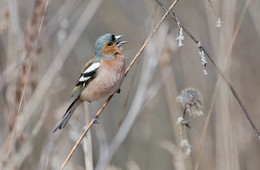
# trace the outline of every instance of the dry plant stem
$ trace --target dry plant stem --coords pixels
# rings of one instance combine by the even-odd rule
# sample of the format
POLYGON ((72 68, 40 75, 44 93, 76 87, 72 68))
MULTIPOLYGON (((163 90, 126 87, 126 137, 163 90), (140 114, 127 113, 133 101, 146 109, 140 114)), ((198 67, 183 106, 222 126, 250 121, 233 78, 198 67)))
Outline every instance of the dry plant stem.
MULTIPOLYGON (((175 0, 164 15, 156 26, 152 32, 146 40, 135 56, 134 58, 129 65, 125 72, 125 76, 127 76, 128 72, 129 72, 133 65, 139 57, 141 53, 147 45, 150 40, 153 36, 160 26, 171 10, 175 5, 178 1, 179 0, 175 0)), ((80 143, 91 127, 94 123, 95 120, 93 118, 92 120, 84 131, 74 146, 71 151, 68 155, 66 159, 62 165, 60 169, 62 170, 64 168, 71 157, 72 155, 75 151, 80 143)), ((97 118, 98 117, 107 105, 112 98, 114 94, 112 94, 106 101, 96 114, 97 118)))
MULTIPOLYGON (((4 87, 10 87, 10 83, 13 84, 10 82, 17 82, 19 71, 17 71, 24 62, 24 56, 19 53, 20 50, 24 50, 24 44, 25 44, 23 36, 23 32, 21 28, 21 24, 23 24, 19 22, 20 17, 19 14, 18 4, 20 4, 15 0, 10 0, 5 2, 8 2, 6 5, 2 4, 4 0, 0 1, 0 8, 5 8, 7 13, 8 10, 9 12, 9 20, 7 40, 7 49, 6 64, 5 64, 7 67, 3 72, 0 79, 0 91, 2 91, 4 87), (20 44, 19 47, 17 42, 21 42, 21 46, 20 44)), ((13 111, 12 109, 11 113, 13 114, 17 114, 17 110, 19 103, 20 100, 15 100, 17 101, 12 100, 13 102, 16 106, 12 106, 13 111)), ((11 129, 6 128, 9 133, 11 129)), ((10 124, 8 123, 9 128, 10 124)))
POLYGON ((47 97, 45 102, 44 103, 41 115, 40 115, 39 119, 38 119, 36 124, 33 128, 32 132, 31 133, 32 136, 34 137, 38 134, 41 129, 42 125, 43 126, 46 116, 47 115, 50 104, 51 99, 50 101, 49 97, 47 97))
MULTIPOLYGON (((93 168, 93 159, 92 142, 92 137, 91 132, 89 132, 86 137, 86 138, 83 139, 83 143, 82 143, 84 155, 85 165, 85 169, 90 170, 94 169, 93 168)), ((86 124, 88 124, 90 122, 89 115, 90 114, 89 111, 89 106, 85 101, 84 105, 85 119, 86 124)))
POLYGON ((136 78, 138 67, 138 62, 135 66, 133 75, 132 76, 128 90, 126 95, 125 100, 121 113, 119 122, 117 128, 117 133, 122 123, 125 116, 126 107, 127 105, 130 94, 130 93, 132 90, 134 83, 135 78, 136 78))
POLYGON ((252 8, 249 9, 249 13, 251 17, 255 28, 258 36, 260 39, 260 29, 259 20, 260 12, 259 8, 260 4, 260 1, 253 1, 254 5, 250 7, 252 8))
POLYGON ((180 136, 176 127, 176 123, 178 115, 178 113, 182 113, 181 112, 176 102, 177 91, 175 79, 174 74, 171 68, 171 56, 166 52, 166 48, 164 54, 160 56, 160 61, 159 63, 161 74, 163 85, 164 92, 167 100, 167 104, 169 111, 170 116, 173 130, 176 143, 179 141, 180 141, 180 136))
MULTIPOLYGON (((29 57, 30 58, 32 58, 33 58, 36 51, 37 45, 38 47, 39 38, 45 18, 47 9, 49 2, 49 0, 47 0, 45 5, 42 18, 40 24, 39 29, 37 34, 35 43, 34 44, 33 50, 29 57)), ((31 62, 29 63, 29 67, 26 73, 26 77, 27 77, 25 81, 24 88, 23 88, 19 104, 17 112, 18 117, 20 115, 21 107, 23 102, 24 96, 28 82, 28 76, 31 70, 33 62, 33 59, 31 59, 31 62)), ((11 137, 9 145, 7 154, 7 158, 9 157, 10 153, 12 150, 12 146, 14 133, 16 125, 16 120, 14 123, 14 126, 11 133, 11 137)))
POLYGON ((8 27, 8 42, 7 47, 8 45, 7 54, 7 60, 6 64, 8 65, 11 64, 13 59, 14 59, 15 55, 14 56, 15 52, 14 51, 16 50, 15 47, 16 44, 14 38, 15 40, 15 26, 16 18, 15 13, 17 13, 16 6, 17 6, 16 1, 12 0, 10 0, 8 6, 9 9, 8 9, 11 16, 11 21, 8 27))
MULTIPOLYGON (((260 134, 250 116, 246 108, 242 102, 240 98, 230 82, 227 80, 223 73, 219 68, 214 61, 210 56, 208 52, 204 47, 202 44, 199 47, 200 50, 204 51, 204 52, 209 60, 210 60, 214 67, 216 69, 220 76, 225 82, 229 88, 239 104, 243 111, 249 122, 256 134, 259 139, 260 139, 260 134)), ((174 21, 179 23, 180 27, 184 28, 183 29, 188 35, 196 44, 197 46, 200 42, 180 23, 175 15, 176 14, 172 11, 173 12, 169 15, 174 19, 174 21)), ((167 10, 163 5, 162 3, 157 0, 154 0, 165 10, 167 10)))
POLYGON ((155 21, 155 17, 158 10, 158 6, 156 4, 154 8, 154 9, 152 13, 153 14, 148 14, 152 16, 151 17, 150 16, 148 24, 147 28, 148 28, 145 32, 144 40, 143 40, 144 42, 148 34, 150 29, 153 25, 152 26, 152 21, 155 21))
MULTIPOLYGON (((50 37, 60 28, 60 24, 59 24, 62 20, 67 18, 72 15, 73 11, 75 11, 78 7, 78 6, 82 5, 82 0, 67 0, 62 7, 60 7, 59 11, 52 17, 45 27, 43 31, 44 34, 40 34, 41 41, 42 39, 44 45, 50 37)), ((86 3, 85 1, 84 3, 86 3)))
POLYGON ((54 169, 56 168, 51 168, 51 163, 56 161, 55 156, 55 142, 58 138, 59 140, 60 135, 53 135, 52 131, 48 136, 43 145, 42 150, 40 157, 40 158, 39 162, 37 166, 37 170, 45 170, 54 169))
MULTIPOLYGON (((134 81, 137 73, 138 67, 138 62, 135 66, 133 75, 132 76, 131 81, 129 82, 131 82, 127 91, 126 97, 125 100, 122 111, 121 112, 120 119, 118 124, 117 131, 117 133, 122 123, 125 116, 126 106, 127 105, 130 93, 134 84, 134 81)), ((148 28, 152 27, 151 26, 152 20, 154 19, 155 15, 156 12, 158 8, 156 7, 158 7, 157 4, 154 8, 153 12, 150 19, 149 20, 148 28)), ((146 31, 144 39, 146 36, 147 38, 148 32, 149 31, 146 31)))
MULTIPOLYGON (((122 123, 125 116, 126 105, 127 105, 130 93, 134 84, 134 81, 137 73, 138 67, 138 63, 137 63, 134 69, 134 73, 133 74, 130 82, 131 82, 128 89, 125 100, 122 111, 121 112, 120 119, 118 124, 117 131, 117 133, 122 123)), ((152 21, 153 19, 154 21, 155 14, 158 8, 156 7, 158 7, 157 4, 154 8, 153 12, 150 19, 149 18, 149 23, 147 28, 150 28, 152 24, 151 25, 152 21)), ((147 38, 148 32, 149 31, 146 31, 144 39, 146 36, 147 38)))
MULTIPOLYGON (((66 165, 73 154, 79 145, 82 140, 89 130, 94 123, 95 121, 95 119, 92 119, 91 121, 80 137, 77 141, 76 143, 69 154, 68 155, 66 159, 62 165, 60 169, 62 170, 66 165)), ((107 105, 112 98, 113 96, 112 94, 106 101, 96 114, 97 118, 98 117, 107 105)))
MULTIPOLYGON (((237 151, 237 135, 236 130, 233 125, 234 121, 236 121, 236 113, 232 113, 232 102, 233 96, 223 80, 219 86, 217 97, 214 108, 215 112, 214 121, 214 127, 215 144, 215 148, 216 154, 215 161, 216 169, 229 170, 239 170, 239 163, 237 151)), ((210 38, 213 45, 212 52, 215 53, 216 58, 214 58, 215 62, 221 66, 221 70, 223 70, 224 61, 234 33, 237 23, 235 19, 236 17, 236 6, 237 0, 230 0, 218 4, 222 16, 229 16, 223 18, 222 21, 223 22, 221 30, 216 30, 213 25, 210 24, 213 29, 210 33, 211 34, 210 38)), ((232 58, 228 60, 225 72, 225 76, 229 79, 232 79, 231 72, 231 66, 233 62, 232 58)), ((219 77, 219 75, 216 76, 219 77)))
MULTIPOLYGON (((197 155, 196 161, 195 163, 194 170, 198 170, 199 166, 200 159, 202 151, 203 146, 205 141, 207 129, 208 129, 209 122, 211 117, 215 101, 217 96, 217 92, 216 88, 215 88, 212 98, 210 107, 208 111, 207 115, 203 129, 201 137, 199 149, 197 155), (214 99, 214 103, 213 101, 214 99)), ((217 88, 218 84, 218 82, 216 86, 217 88)), ((220 79, 221 78, 217 79, 220 80, 220 79)))
POLYGON ((126 70, 125 75, 126 76, 131 68, 132 66, 138 58, 142 51, 143 51, 147 44, 150 40, 154 34, 158 29, 164 20, 168 15, 169 13, 178 1, 179 0, 175 0, 166 12, 159 22, 156 26, 153 31, 146 40, 136 55, 126 70))
MULTIPOLYGON (((134 72, 131 78, 130 84, 128 89, 127 92, 124 103, 120 116, 120 117, 117 128, 116 133, 117 134, 120 128, 125 117, 126 107, 128 103, 128 100, 132 90, 134 83, 135 78, 136 78, 139 62, 138 61, 134 68, 134 72)), ((112 166, 113 159, 114 158, 111 158, 110 163, 112 166)))
MULTIPOLYGON (((24 96, 26 89, 26 88, 28 84, 28 76, 31 70, 33 63, 34 54, 35 54, 38 44, 39 40, 39 36, 41 32, 44 21, 46 14, 47 9, 49 0, 47 0, 46 4, 45 5, 42 18, 40 24, 38 32, 36 36, 36 40, 33 47, 33 51, 32 52, 28 58, 31 59, 31 63, 30 61, 29 66, 27 72, 25 73, 26 77, 25 84, 24 83, 24 88, 23 88, 20 100, 17 113, 19 116, 21 108, 24 97, 24 96)), ((37 16, 33 16, 32 23, 32 25, 34 21, 35 23, 35 20, 38 20, 34 18, 37 16)), ((37 5, 39 4, 41 3, 37 3, 37 5)), ((32 34, 31 36, 33 36, 32 34)), ((37 9, 37 6, 36 7, 37 9)))
MULTIPOLYGON (((218 89, 219 86, 221 81, 221 77, 218 77, 218 78, 215 89, 214 90, 212 98, 210 105, 210 107, 207 114, 207 118, 206 118, 201 137, 200 144, 198 152, 197 157, 194 168, 194 170, 198 170, 199 166, 200 158, 202 151, 203 146, 205 141, 206 134, 213 109, 217 95, 218 89)), ((226 66, 229 59, 230 58, 233 46, 236 39, 242 22, 245 14, 252 0, 248 0, 246 4, 243 9, 237 25, 234 32, 230 45, 228 49, 227 54, 225 58, 225 61, 223 69, 225 71, 226 66)))
MULTIPOLYGON (((21 29, 21 26, 19 20, 20 16, 19 15, 18 2, 14 0, 5 1, 3 0, 1 1, 0 2, 1 10, 5 10, 6 13, 7 11, 9 17, 4 19, 9 20, 7 26, 6 24, 8 30, 5 30, 8 32, 7 37, 7 47, 6 66, 8 66, 4 72, 3 77, 0 82, 0 90, 2 90, 4 86, 10 87, 10 82, 15 82, 17 85, 18 74, 22 74, 18 71, 17 72, 17 67, 14 67, 14 69, 10 70, 11 67, 16 64, 19 60, 24 62, 24 57, 20 55, 17 57, 19 53, 20 50, 24 50, 24 45, 25 43, 23 37, 23 33, 21 29), (16 42, 21 42, 21 46, 17 44, 19 43, 16 42), (10 72, 6 75, 8 69, 10 72), (4 6, 5 3, 3 2, 9 2, 5 5, 4 6)), ((17 113, 17 108, 19 104, 19 99, 14 102, 13 100, 13 105, 14 103, 16 107, 12 106, 12 109, 10 113, 15 114, 17 113)), ((8 132, 11 130, 7 128, 8 132)), ((1 18, 1 22, 3 19, 5 18, 1 18)), ((10 125, 8 122, 8 126, 10 125)))
MULTIPOLYGON (((43 121, 42 120, 42 116, 38 121, 34 127, 32 131, 32 135, 27 135, 21 146, 19 150, 16 150, 16 152, 12 152, 8 160, 9 163, 3 164, 2 162, 0 165, 0 169, 21 169, 21 167, 26 160, 28 160, 29 156, 33 153, 33 149, 35 146, 36 142, 35 133, 38 133, 36 128, 42 129, 41 128, 39 122, 43 121)), ((46 115, 48 108, 48 102, 46 99, 44 102, 43 100, 44 106, 42 114, 44 115, 44 114, 46 115)))
POLYGON ((214 17, 215 22, 217 22, 218 19, 212 4, 212 1, 210 0, 208 0, 210 8, 211 8, 213 17, 214 17))

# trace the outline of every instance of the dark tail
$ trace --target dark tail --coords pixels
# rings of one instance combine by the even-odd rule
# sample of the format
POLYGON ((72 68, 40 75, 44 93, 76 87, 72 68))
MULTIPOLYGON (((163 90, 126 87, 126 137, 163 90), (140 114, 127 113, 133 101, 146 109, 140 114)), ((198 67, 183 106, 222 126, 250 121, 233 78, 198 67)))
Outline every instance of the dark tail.
POLYGON ((60 129, 63 129, 66 125, 71 117, 77 106, 82 102, 80 98, 78 97, 76 98, 74 98, 71 102, 66 112, 59 123, 58 124, 53 131, 53 134, 56 130, 60 129))

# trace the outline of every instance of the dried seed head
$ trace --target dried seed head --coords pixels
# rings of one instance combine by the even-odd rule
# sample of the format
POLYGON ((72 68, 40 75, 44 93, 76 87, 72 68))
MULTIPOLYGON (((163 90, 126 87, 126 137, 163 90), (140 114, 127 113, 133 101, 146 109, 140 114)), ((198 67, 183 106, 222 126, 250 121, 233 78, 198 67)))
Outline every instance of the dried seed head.
POLYGON ((182 42, 184 39, 183 32, 183 28, 181 27, 179 27, 177 36, 176 41, 178 41, 178 45, 179 49, 181 47, 183 47, 183 43, 182 42))
POLYGON ((186 157, 190 156, 191 152, 191 146, 188 141, 187 139, 182 139, 180 145, 183 152, 185 156, 188 156, 186 157))
POLYGON ((176 125, 177 124, 178 125, 182 124, 182 123, 184 120, 184 118, 182 117, 178 117, 176 125))
POLYGON ((196 117, 197 116, 203 115, 202 108, 203 110, 203 104, 200 93, 195 90, 192 88, 185 88, 177 98, 177 101, 181 103, 184 110, 184 115, 187 112, 192 116, 196 117))
POLYGON ((216 27, 219 28, 221 27, 221 21, 219 17, 216 22, 216 27))
POLYGON ((203 50, 200 50, 199 53, 201 61, 201 63, 203 66, 203 71, 204 75, 207 75, 208 74, 206 70, 207 61, 206 60, 205 54, 203 50))

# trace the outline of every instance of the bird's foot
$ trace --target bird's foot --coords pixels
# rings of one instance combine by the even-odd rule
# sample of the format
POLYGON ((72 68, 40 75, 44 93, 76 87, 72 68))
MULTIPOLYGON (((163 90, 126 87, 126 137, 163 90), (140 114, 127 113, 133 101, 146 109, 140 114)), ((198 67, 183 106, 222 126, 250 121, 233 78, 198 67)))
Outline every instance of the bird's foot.
POLYGON ((116 91, 119 95, 121 91, 121 89, 120 88, 116 91))

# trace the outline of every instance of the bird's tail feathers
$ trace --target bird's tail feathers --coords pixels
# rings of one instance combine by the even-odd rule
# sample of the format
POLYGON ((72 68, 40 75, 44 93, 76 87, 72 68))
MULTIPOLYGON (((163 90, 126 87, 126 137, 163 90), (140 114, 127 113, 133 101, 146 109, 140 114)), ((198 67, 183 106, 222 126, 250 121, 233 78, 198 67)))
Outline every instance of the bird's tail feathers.
POLYGON ((73 99, 72 100, 67 110, 61 120, 58 124, 53 131, 53 133, 59 129, 63 129, 66 125, 71 117, 77 106, 82 102, 80 98, 81 97, 77 97, 73 99))

